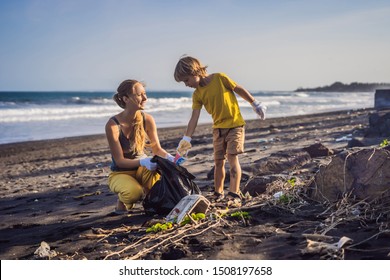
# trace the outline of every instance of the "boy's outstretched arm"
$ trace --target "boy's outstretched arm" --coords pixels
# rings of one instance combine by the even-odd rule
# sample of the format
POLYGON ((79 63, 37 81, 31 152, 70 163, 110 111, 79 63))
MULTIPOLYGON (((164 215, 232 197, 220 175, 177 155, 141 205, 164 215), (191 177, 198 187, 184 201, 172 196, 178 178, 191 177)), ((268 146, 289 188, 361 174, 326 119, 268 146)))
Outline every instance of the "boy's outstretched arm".
POLYGON ((185 155, 192 146, 191 145, 191 138, 196 128, 200 114, 201 109, 193 109, 191 117, 189 122, 187 128, 186 132, 182 139, 179 143, 177 150, 178 151, 180 155, 185 155))
POLYGON ((197 126, 201 110, 199 109, 193 109, 191 117, 189 121, 185 135, 185 136, 192 137, 193 134, 197 126))
POLYGON ((245 100, 250 103, 254 102, 255 100, 255 99, 246 89, 239 85, 236 85, 235 89, 234 87, 234 92, 236 93, 245 100))
POLYGON ((265 113, 267 108, 254 98, 246 89, 241 86, 237 85, 234 89, 234 93, 235 92, 245 100, 249 102, 250 103, 252 107, 254 112, 263 120, 265 119, 265 113))

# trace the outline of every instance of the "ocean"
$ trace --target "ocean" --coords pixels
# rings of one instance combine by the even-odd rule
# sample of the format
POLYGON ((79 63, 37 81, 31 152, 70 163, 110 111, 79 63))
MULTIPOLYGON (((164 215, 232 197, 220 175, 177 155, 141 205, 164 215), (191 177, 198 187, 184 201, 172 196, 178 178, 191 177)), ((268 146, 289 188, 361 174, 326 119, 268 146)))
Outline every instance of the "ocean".
MULTIPOLYGON (((0 144, 78 136, 104 133, 104 127, 108 119, 122 110, 112 99, 113 92, 5 92, 0 92, 0 144)), ((304 92, 282 91, 251 91, 255 98, 267 106, 267 118, 290 116, 351 109, 370 108, 374 106, 374 92, 304 92)), ((144 111, 153 114, 158 128, 186 125, 191 115, 191 92, 183 91, 147 91, 148 100, 144 111)), ((242 115, 247 120, 257 118, 249 103, 238 97, 242 115)), ((211 117, 203 109, 198 123, 211 123, 211 117)))

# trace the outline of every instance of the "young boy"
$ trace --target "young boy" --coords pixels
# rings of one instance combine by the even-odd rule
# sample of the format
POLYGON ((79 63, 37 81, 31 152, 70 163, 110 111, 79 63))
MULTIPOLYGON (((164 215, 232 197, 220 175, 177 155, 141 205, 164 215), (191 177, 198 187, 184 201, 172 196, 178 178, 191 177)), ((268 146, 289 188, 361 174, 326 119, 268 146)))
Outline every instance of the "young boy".
POLYGON ((245 129, 244 131, 245 121, 241 115, 240 110, 235 94, 236 93, 251 104, 254 110, 263 121, 265 118, 266 107, 259 102, 245 89, 236 83, 223 73, 219 73, 207 74, 206 70, 207 66, 203 66, 198 59, 188 56, 180 59, 175 68, 174 77, 177 82, 184 82, 186 86, 196 89, 193 93, 192 115, 189 121, 186 132, 177 149, 183 156, 191 147, 191 137, 196 129, 202 106, 204 106, 207 112, 212 116, 213 122, 214 169, 214 190, 213 201, 221 201, 224 197, 225 162, 226 156, 230 166, 230 183, 227 199, 241 199, 240 185, 241 175, 241 167, 237 155, 243 153, 244 147, 245 129))

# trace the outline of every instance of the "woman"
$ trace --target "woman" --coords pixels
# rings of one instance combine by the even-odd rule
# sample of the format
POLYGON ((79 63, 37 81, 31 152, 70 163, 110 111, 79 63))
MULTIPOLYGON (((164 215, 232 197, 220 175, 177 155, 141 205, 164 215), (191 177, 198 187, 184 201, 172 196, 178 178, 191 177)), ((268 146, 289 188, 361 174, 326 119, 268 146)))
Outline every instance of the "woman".
POLYGON ((142 111, 147 100, 145 89, 143 84, 135 80, 125 80, 119 86, 116 94, 112 97, 118 105, 125 110, 110 118, 106 124, 105 129, 112 157, 111 172, 108 180, 109 188, 114 192, 118 194, 118 199, 115 211, 116 214, 120 214, 125 213, 133 207, 134 203, 140 200, 151 188, 155 182, 159 179, 159 174, 154 170, 158 167, 156 163, 151 162, 151 157, 147 157, 144 152, 145 147, 151 147, 153 155, 161 156, 173 161, 174 157, 161 148, 154 119, 152 116, 142 111))

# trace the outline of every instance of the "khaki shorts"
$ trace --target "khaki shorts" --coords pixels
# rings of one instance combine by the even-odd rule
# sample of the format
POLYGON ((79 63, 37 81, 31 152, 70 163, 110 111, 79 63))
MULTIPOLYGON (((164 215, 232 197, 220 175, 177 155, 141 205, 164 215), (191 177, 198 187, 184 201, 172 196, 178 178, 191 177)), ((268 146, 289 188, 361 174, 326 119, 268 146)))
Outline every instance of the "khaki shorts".
POLYGON ((243 153, 244 149, 245 130, 244 126, 233 128, 217 128, 213 129, 213 137, 214 155, 214 159, 219 160, 226 159, 226 154, 234 155, 243 153))

